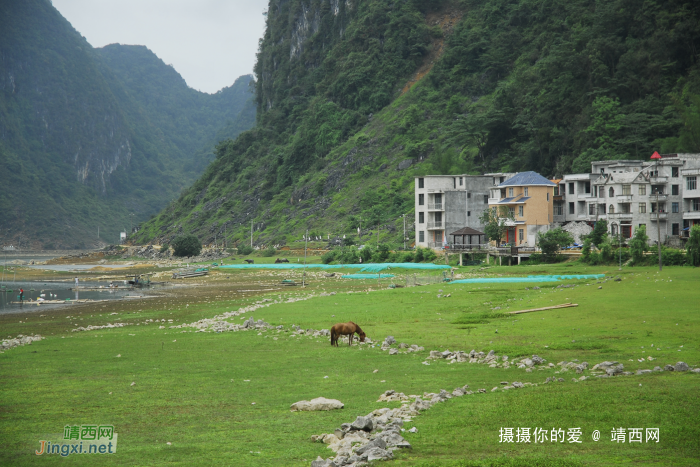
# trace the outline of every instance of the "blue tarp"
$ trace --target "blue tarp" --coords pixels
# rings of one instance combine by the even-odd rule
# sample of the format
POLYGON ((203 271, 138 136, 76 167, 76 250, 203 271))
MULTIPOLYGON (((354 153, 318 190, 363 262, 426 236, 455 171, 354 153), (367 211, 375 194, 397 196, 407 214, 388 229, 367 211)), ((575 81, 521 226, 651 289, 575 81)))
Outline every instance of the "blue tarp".
MULTIPOLYGON (((362 272, 379 272, 388 269, 395 268, 425 270, 436 270, 449 269, 450 267, 446 265, 437 265, 430 263, 371 263, 369 264, 339 264, 335 265, 317 264, 307 264, 306 268, 334 269, 347 268, 354 269, 358 269, 362 272)), ((299 263, 271 263, 269 264, 239 264, 220 266, 220 269, 303 269, 305 266, 299 263)))
MULTIPOLYGON (((380 274, 344 274, 341 278, 348 279, 378 279, 380 278, 380 274)), ((392 278, 395 276, 392 274, 383 274, 382 273, 381 278, 392 278)))
POLYGON ((451 284, 476 283, 511 283, 534 282, 556 282, 561 280, 574 279, 599 279, 604 277, 604 274, 593 274, 591 275, 532 275, 525 277, 503 277, 485 278, 463 279, 452 281, 451 284))

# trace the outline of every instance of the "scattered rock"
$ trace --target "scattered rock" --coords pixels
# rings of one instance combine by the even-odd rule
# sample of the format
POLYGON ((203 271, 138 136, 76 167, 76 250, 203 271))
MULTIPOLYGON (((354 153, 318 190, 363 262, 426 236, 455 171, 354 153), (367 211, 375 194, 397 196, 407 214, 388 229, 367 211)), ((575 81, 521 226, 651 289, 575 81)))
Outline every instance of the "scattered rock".
POLYGON ((675 366, 674 367, 674 371, 687 371, 689 370, 689 366, 684 362, 677 362, 675 366))
POLYGON ((344 404, 338 400, 332 399, 327 399, 323 397, 319 397, 308 401, 305 400, 297 402, 291 405, 290 410, 291 412, 300 411, 325 411, 344 408, 344 404))

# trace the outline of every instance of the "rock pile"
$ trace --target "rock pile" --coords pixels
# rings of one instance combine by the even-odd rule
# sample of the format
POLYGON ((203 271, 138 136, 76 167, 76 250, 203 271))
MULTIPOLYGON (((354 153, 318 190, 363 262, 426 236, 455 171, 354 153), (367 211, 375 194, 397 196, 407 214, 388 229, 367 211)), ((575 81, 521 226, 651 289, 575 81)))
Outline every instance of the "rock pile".
POLYGON ((562 227, 562 230, 566 231, 570 233, 574 239, 575 243, 582 243, 584 236, 590 234, 593 230, 587 223, 583 222, 570 222, 562 227))
MULTIPOLYGON (((452 393, 442 390, 438 393, 424 393, 422 397, 417 395, 407 395, 390 390, 382 394, 378 401, 400 401, 405 403, 399 408, 394 409, 386 408, 377 409, 365 416, 358 416, 353 423, 345 423, 331 434, 315 435, 311 437, 312 441, 328 444, 328 448, 337 453, 334 458, 324 459, 320 457, 311 463, 311 467, 359 467, 375 460, 387 460, 392 458, 394 450, 411 448, 410 443, 400 434, 404 431, 403 424, 410 421, 422 411, 427 410, 433 405, 450 399, 474 393, 466 385, 455 389, 452 393)), ((407 431, 413 433, 417 431, 415 427, 407 431)), ((478 393, 485 393, 486 389, 479 389, 478 393)))
POLYGON ((130 323, 115 323, 113 324, 109 323, 105 325, 89 325, 85 327, 78 327, 71 330, 71 332, 75 332, 88 331, 104 329, 119 328, 124 327, 130 325, 130 323))
POLYGON ((389 350, 389 355, 395 355, 401 353, 408 353, 422 351, 426 349, 417 345, 411 345, 404 343, 398 344, 398 348, 391 348, 391 346, 396 344, 397 342, 393 336, 389 336, 382 342, 381 349, 384 351, 389 350), (404 350, 403 352, 400 352, 399 349, 404 350))
POLYGON ((27 345, 31 345, 32 342, 37 341, 44 339, 41 335, 25 336, 21 334, 17 334, 16 338, 12 338, 4 340, 0 343, 0 351, 7 350, 19 346, 27 345))

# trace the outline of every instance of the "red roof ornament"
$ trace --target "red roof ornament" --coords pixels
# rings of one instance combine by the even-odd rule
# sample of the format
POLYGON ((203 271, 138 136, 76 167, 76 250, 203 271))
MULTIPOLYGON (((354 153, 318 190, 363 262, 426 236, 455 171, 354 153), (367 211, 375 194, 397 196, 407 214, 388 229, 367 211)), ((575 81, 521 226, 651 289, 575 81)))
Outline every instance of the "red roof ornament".
POLYGON ((662 159, 661 155, 656 151, 655 151, 651 157, 651 159, 662 159))

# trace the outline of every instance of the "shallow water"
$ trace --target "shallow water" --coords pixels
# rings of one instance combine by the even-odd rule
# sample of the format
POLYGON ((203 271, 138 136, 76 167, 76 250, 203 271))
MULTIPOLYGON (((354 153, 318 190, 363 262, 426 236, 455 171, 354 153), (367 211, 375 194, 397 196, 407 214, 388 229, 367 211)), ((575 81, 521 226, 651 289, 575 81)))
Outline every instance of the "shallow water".
POLYGON ((133 267, 133 264, 129 265, 119 264, 82 264, 78 265, 74 264, 68 264, 66 265, 28 265, 27 267, 35 269, 40 269, 56 271, 82 271, 87 270, 98 267, 104 268, 119 269, 124 268, 133 267))
MULTIPOLYGON (((111 289, 107 288, 108 282, 80 282, 80 287, 106 287, 101 290, 80 290, 76 291, 70 290, 74 285, 72 281, 68 282, 28 281, 12 283, 7 281, 0 285, 0 313, 15 313, 23 311, 34 311, 38 308, 57 307, 68 306, 64 304, 45 304, 37 305, 37 300, 43 292, 45 300, 52 300, 71 301, 79 299, 102 300, 111 300, 120 299, 128 295, 142 295, 150 288, 130 290, 123 288, 111 289), (24 302, 20 303, 18 297, 20 288, 24 288, 24 302)), ((123 281, 113 281, 123 287, 123 281)))

